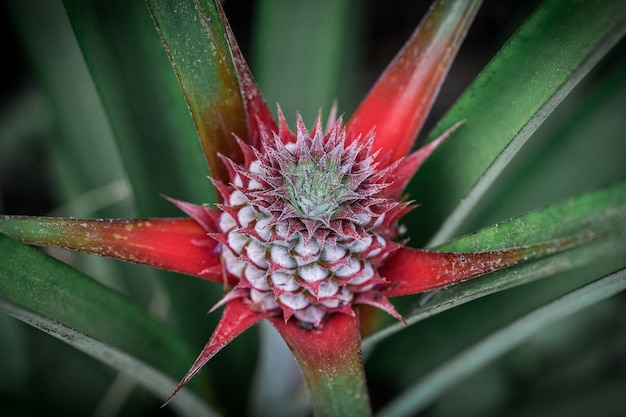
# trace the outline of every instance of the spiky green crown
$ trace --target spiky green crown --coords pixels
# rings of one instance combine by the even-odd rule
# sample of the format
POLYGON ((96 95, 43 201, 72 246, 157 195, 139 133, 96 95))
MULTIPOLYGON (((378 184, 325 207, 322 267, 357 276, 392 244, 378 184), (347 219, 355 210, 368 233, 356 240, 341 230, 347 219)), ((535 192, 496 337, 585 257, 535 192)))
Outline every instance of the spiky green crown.
POLYGON ((383 196, 394 166, 377 170, 376 154, 371 153, 373 133, 365 137, 348 137, 341 120, 332 121, 324 134, 319 120, 310 134, 299 117, 295 135, 289 131, 281 114, 279 132, 263 131, 260 151, 239 141, 246 159, 242 166, 224 157, 232 182, 228 185, 215 183, 225 202, 219 205, 223 213, 219 219, 219 231, 214 237, 222 243, 221 254, 227 272, 237 277, 240 282, 225 300, 235 297, 247 297, 254 309, 281 312, 286 320, 294 316, 305 326, 319 327, 327 313, 334 312, 354 314, 352 303, 375 304, 397 317, 394 309, 378 292, 388 283, 377 273, 377 267, 399 246, 392 241, 398 234, 397 220, 408 210, 408 203, 395 201, 383 196))

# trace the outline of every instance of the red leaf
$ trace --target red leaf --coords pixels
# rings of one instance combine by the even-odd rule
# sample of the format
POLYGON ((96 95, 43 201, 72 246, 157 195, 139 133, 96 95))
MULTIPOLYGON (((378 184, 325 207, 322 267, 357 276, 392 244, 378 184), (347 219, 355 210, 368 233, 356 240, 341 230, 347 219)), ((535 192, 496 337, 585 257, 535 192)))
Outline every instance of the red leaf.
POLYGON ((505 268, 526 260, 534 259, 564 250, 592 239, 596 235, 581 235, 528 246, 500 250, 477 252, 443 252, 423 250, 404 247, 394 253, 390 259, 379 269, 379 273, 392 284, 383 292, 387 296, 397 296, 413 294, 438 288, 505 268))
POLYGON ((501 251, 473 252, 462 253, 450 252, 437 252, 404 247, 396 252, 378 272, 392 283, 384 292, 387 296, 396 296, 413 294, 438 288, 504 268, 514 264, 523 259, 527 248, 518 248, 501 251))
POLYGON ((435 2, 412 36, 385 71, 356 111, 348 123, 348 131, 355 134, 365 134, 375 127, 376 134, 373 149, 382 148, 381 155, 390 155, 389 160, 380 161, 389 164, 407 155, 428 114, 464 37, 480 5, 480 1, 440 1, 435 2))
POLYGON ((268 316, 268 313, 257 312, 251 309, 244 299, 240 298, 235 298, 228 302, 225 308, 222 316, 213 334, 190 369, 167 400, 164 405, 168 403, 180 389, 190 381, 210 359, 229 343, 246 330, 255 324, 268 316))
POLYGON ((120 220, 94 220, 9 216, 5 216, 0 219, 0 231, 14 238, 30 244, 52 246, 109 257, 121 260, 187 274, 220 282, 224 280, 220 259, 216 251, 218 245, 197 222, 191 219, 142 219, 120 220))

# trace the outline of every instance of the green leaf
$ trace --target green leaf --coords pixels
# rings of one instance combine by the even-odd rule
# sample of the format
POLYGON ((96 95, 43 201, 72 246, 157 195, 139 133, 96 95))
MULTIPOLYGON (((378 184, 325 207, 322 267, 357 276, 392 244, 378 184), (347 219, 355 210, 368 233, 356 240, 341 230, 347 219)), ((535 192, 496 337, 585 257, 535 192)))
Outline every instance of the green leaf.
MULTIPOLYGON (((182 338, 149 316, 126 298, 62 263, 0 234, 0 309, 5 312, 60 339, 121 371, 125 371, 147 389, 162 399, 166 399, 176 385, 176 380, 193 360, 195 353, 182 338)), ((183 414, 191 416, 200 415, 211 416, 215 414, 201 399, 188 392, 171 404, 183 414)), ((195 385, 196 393, 200 387, 195 385)))
POLYGON ((574 90, 543 124, 499 177, 462 227, 464 233, 507 219, 566 198, 596 189, 626 178, 626 166, 623 162, 623 157, 626 153, 626 141, 624 141, 623 104, 626 100, 626 58, 624 38, 574 90))
POLYGON ((245 108, 241 93, 240 84, 218 8, 213 1, 184 1, 148 0, 150 11, 164 44, 189 106, 207 160, 214 178, 228 181, 228 171, 217 154, 220 153, 234 160, 241 160, 242 156, 239 146, 234 139, 233 134, 245 140, 247 136, 247 124, 245 108))
POLYGON ((414 415, 425 407, 442 393, 496 358, 528 339, 542 329, 554 324, 566 317, 614 295, 626 289, 626 268, 597 280, 536 309, 504 326, 452 358, 428 374, 389 404, 377 415, 381 417, 394 417, 414 415))
MULTIPOLYGON (((429 136, 429 141, 460 120, 467 121, 420 170, 410 186, 410 192, 424 204, 410 215, 409 229, 421 230, 420 240, 431 239, 427 246, 437 246, 452 236, 486 190, 529 137, 578 82, 623 35, 626 28, 626 6, 622 0, 607 1, 600 5, 586 1, 549 0, 543 3, 515 34, 477 78, 429 136)), ((416 239, 415 244, 423 244, 416 239)))
MULTIPOLYGON (((588 235, 594 236, 593 241, 565 252, 482 277, 477 278, 434 292, 430 299, 422 300, 418 307, 405 314, 407 324, 414 324, 426 318, 483 296, 564 271, 572 271, 587 265, 601 264, 600 260, 611 259, 621 265, 625 262, 626 244, 626 181, 612 187, 592 193, 524 215, 516 219, 489 227, 472 234, 461 237, 445 245, 439 246, 437 250, 454 251, 468 251, 491 250, 527 245, 537 242, 537 238, 545 241, 569 236, 588 235)), ((407 327, 402 323, 395 323, 363 340, 364 349, 369 349, 377 342, 407 327)), ((414 299, 410 297, 394 298, 394 304, 411 303, 414 299)))
MULTIPOLYGON (((46 162, 52 166, 52 172, 44 174, 46 167, 42 167, 39 174, 46 175, 58 206, 49 214, 82 217, 120 217, 133 215, 131 194, 108 121, 97 92, 75 38, 62 4, 58 2, 37 3, 31 0, 9 2, 9 11, 19 30, 19 34, 37 76, 38 87, 42 90, 39 99, 39 112, 33 105, 23 117, 32 125, 38 114, 46 115, 47 124, 40 127, 45 135, 46 162)), ((129 271, 119 264, 114 264, 95 257, 82 257, 75 255, 72 262, 89 275, 118 288, 132 288, 126 278, 132 275, 138 283, 136 271, 129 271)), ((135 293, 145 295, 152 286, 143 284, 135 286, 135 293)), ((19 142, 30 135, 16 133, 14 141, 19 142)), ((14 159, 24 165, 23 158, 14 159)), ((44 212, 33 213, 41 216, 44 212)))
MULTIPOLYGON (((64 4, 75 34, 95 83, 107 114, 128 177, 131 184, 139 216, 144 217, 159 217, 182 216, 182 212, 161 195, 199 203, 209 203, 215 200, 214 188, 207 178, 208 171, 194 126, 178 83, 144 0, 83 1, 67 0, 64 4)), ((203 313, 222 296, 222 288, 162 272, 163 283, 171 300, 170 319, 179 326, 187 338, 201 347, 209 334, 197 331, 216 322, 216 317, 205 318, 203 313)))
MULTIPOLYGON (((49 2, 42 4, 28 0, 9 2, 9 11, 20 29, 20 37, 37 73, 39 86, 45 94, 40 104, 47 117, 50 140, 47 144, 55 175, 61 184, 60 190, 55 190, 67 205, 56 210, 72 210, 66 214, 76 215, 87 212, 92 215, 95 208, 115 203, 113 193, 109 193, 107 198, 96 199, 93 193, 89 201, 77 199, 82 194, 110 184, 119 184, 122 188, 125 178, 110 128, 94 85, 84 62, 61 3, 49 2), (94 153, 100 157, 93 158, 94 153)), ((31 124, 36 114, 32 108, 28 117, 31 124)))
POLYGON ((93 78, 97 86, 131 184, 140 216, 169 216, 180 213, 171 204, 161 198, 161 194, 198 203, 212 201, 213 188, 206 178, 208 172, 201 151, 196 133, 177 82, 145 4, 142 0, 116 0, 107 2, 66 0, 64 4, 80 46, 93 78))

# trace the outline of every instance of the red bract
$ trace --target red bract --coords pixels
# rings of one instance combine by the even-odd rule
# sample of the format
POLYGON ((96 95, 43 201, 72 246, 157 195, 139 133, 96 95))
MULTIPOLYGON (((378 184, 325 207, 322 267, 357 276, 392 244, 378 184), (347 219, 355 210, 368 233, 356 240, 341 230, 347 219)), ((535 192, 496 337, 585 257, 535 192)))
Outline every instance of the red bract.
POLYGON ((309 386, 314 391, 329 381, 328 375, 348 375, 361 384, 359 390, 364 390, 358 312, 360 304, 373 306, 403 320, 388 298, 431 290, 506 267, 555 248, 557 243, 477 253, 450 253, 414 249, 403 245, 400 219, 412 207, 402 196, 405 186, 423 162, 459 125, 452 126, 443 136, 415 152, 409 152, 480 2, 437 2, 346 125, 332 114, 325 130, 320 117, 310 132, 298 118, 294 134, 288 127, 282 112, 275 122, 263 100, 221 11, 222 20, 244 110, 233 124, 246 126, 245 132, 233 131, 233 141, 209 143, 202 117, 194 117, 221 201, 215 208, 171 200, 192 219, 85 220, 3 217, 0 230, 14 237, 35 244, 59 246, 184 273, 233 286, 216 307, 225 306, 221 320, 201 354, 175 390, 174 395, 225 345, 260 320, 268 319, 288 343, 299 362, 309 386))

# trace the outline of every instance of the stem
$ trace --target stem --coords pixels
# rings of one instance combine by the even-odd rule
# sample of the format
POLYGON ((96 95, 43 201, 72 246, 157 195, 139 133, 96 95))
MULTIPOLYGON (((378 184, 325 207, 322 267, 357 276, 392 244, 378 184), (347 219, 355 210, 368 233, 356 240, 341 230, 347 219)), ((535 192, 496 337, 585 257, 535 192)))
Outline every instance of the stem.
POLYGON ((298 361, 308 388, 314 413, 318 417, 367 416, 371 413, 361 354, 358 317, 337 313, 329 318, 322 328, 310 330, 302 328, 292 319, 286 323, 280 318, 271 319, 272 323, 282 335, 298 361))

